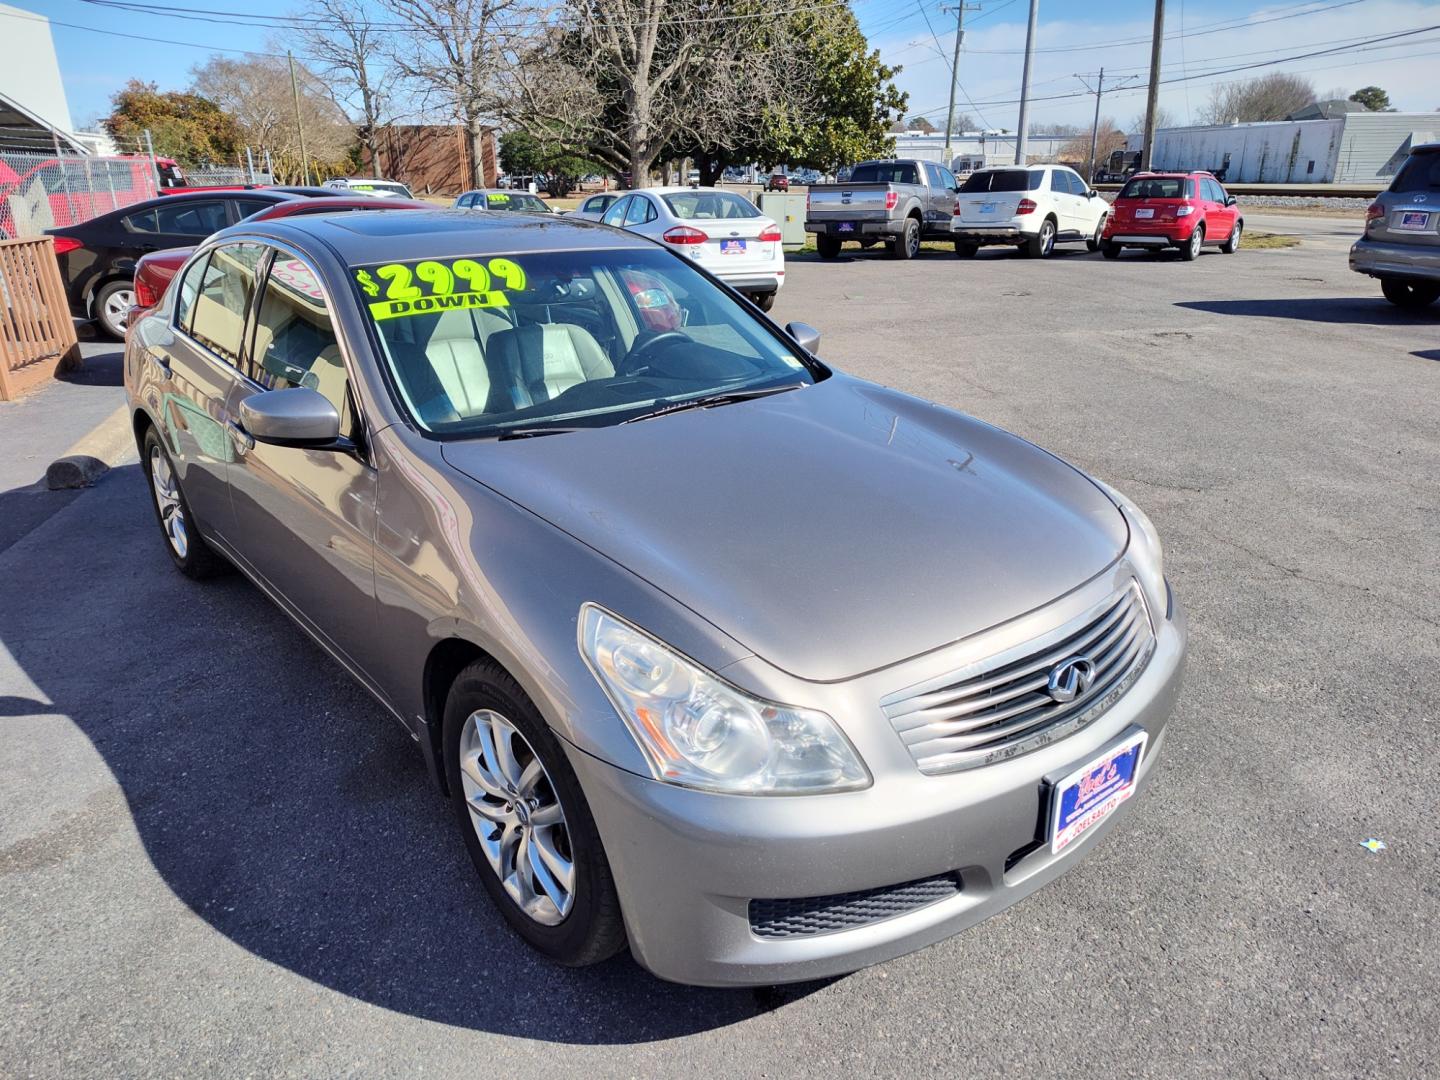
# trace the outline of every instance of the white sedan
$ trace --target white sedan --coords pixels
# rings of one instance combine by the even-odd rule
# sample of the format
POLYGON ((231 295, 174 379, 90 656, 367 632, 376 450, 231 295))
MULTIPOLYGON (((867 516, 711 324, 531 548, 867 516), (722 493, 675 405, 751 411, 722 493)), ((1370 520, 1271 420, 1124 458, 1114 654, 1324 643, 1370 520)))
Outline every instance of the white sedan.
POLYGON ((711 188, 659 187, 625 193, 603 213, 602 223, 632 231, 672 246, 768 312, 785 277, 781 230, 775 222, 761 214, 752 203, 735 193, 711 188))

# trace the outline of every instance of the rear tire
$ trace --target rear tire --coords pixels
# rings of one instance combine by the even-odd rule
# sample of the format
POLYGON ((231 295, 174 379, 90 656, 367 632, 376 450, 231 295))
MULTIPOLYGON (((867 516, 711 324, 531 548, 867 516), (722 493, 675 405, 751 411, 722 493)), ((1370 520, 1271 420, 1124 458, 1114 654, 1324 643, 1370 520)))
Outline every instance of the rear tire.
POLYGON ((979 248, 979 244, 971 241, 956 240, 954 244, 956 256, 963 259, 968 259, 973 258, 977 255, 979 248))
POLYGON ((1181 260, 1186 261, 1194 261, 1200 254, 1204 240, 1204 226, 1197 223, 1190 236, 1180 248, 1181 260))
POLYGON ((1425 308, 1440 298, 1440 283, 1419 282, 1396 278, 1381 278, 1381 290, 1387 300, 1399 307, 1412 310, 1425 308))
POLYGON ((124 340, 128 312, 134 301, 134 286, 131 280, 119 280, 107 283, 95 295, 92 302, 92 309, 98 324, 104 334, 114 340, 124 340))
POLYGON ((1046 258, 1053 252, 1056 230, 1055 222, 1051 218, 1046 218, 1035 235, 1028 240, 1022 250, 1025 256, 1029 258, 1046 258))
POLYGON ((1105 259, 1118 259, 1122 250, 1122 246, 1112 241, 1103 241, 1100 249, 1102 254, 1105 259))
POLYGON ((773 308, 776 296, 776 293, 772 292, 771 293, 759 294, 754 295, 753 301, 763 312, 768 312, 773 308))
MULTIPOLYGON (((519 684, 495 663, 481 659, 464 668, 449 690, 444 713, 444 760, 451 800, 467 848, 484 885, 507 922, 531 947, 564 966, 578 967, 597 963, 617 953, 626 941, 618 896, 595 823, 578 781, 559 742, 519 684), (503 733, 505 753, 495 752, 496 763, 508 761, 511 772, 520 772, 519 783, 481 761, 462 774, 461 759, 467 727, 477 730, 487 724, 488 742, 481 736, 474 743, 486 752, 497 745, 496 727, 503 733), (544 878, 560 882, 569 899, 564 908, 544 903, 541 874, 529 872, 535 858, 548 868, 544 878), (544 824, 529 821, 529 812, 506 814, 501 809, 523 801, 532 809, 536 802, 549 817, 544 824), (531 851, 568 857, 571 881, 569 889, 547 859, 531 851), (502 881, 484 844, 493 844, 502 867, 513 861, 515 871, 502 881), (520 850, 509 849, 508 838, 520 832, 520 850), (492 797, 489 789, 505 789, 492 797), (482 844, 482 829, 490 838, 482 844), (531 910, 516 899, 517 892, 531 910)), ((477 761, 483 754, 469 750, 477 761)))
POLYGON ((1241 222, 1237 221, 1226 241, 1220 247, 1220 251, 1225 254, 1233 254, 1239 249, 1242 237, 1242 233, 1243 227, 1241 222))
POLYGON ((920 247, 920 224, 915 218, 907 218, 901 235, 894 240, 891 246, 891 253, 894 258, 902 260, 909 260, 918 255, 920 247))
POLYGON ((822 259, 836 259, 841 252, 841 240, 832 236, 822 234, 817 237, 816 244, 818 253, 822 259))

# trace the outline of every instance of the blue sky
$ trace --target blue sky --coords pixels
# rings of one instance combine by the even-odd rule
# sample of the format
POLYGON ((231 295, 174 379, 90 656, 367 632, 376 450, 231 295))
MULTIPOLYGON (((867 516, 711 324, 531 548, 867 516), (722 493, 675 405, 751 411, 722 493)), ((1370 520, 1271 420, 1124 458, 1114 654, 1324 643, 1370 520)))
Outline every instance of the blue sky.
MULTIPOLYGON (((1440 50, 1440 29, 1364 46, 1364 40, 1440 24, 1440 0, 1280 0, 1267 4, 1168 0, 1163 79, 1162 105, 1182 123, 1198 114, 1215 83, 1280 70, 1306 75, 1321 91, 1377 84, 1387 88, 1395 105, 1415 112, 1440 109, 1440 80, 1432 76, 1440 50), (1236 72, 1220 69, 1269 62, 1319 49, 1361 49, 1236 72)), ((110 95, 132 76, 154 81, 167 89, 185 86, 190 68, 218 50, 266 50, 275 40, 267 29, 165 15, 121 11, 84 0, 10 0, 11 4, 50 17, 74 122, 84 124, 107 111, 110 95), (201 47, 127 39, 118 33, 170 39, 201 47)), ((1148 0, 1041 0, 1032 121, 1089 124, 1093 105, 1078 76, 1091 77, 1104 65, 1108 83, 1144 78, 1153 8, 1148 0)), ((888 62, 904 66, 897 82, 910 93, 911 111, 944 122, 954 18, 939 0, 859 0, 853 5, 867 34, 888 62)), ((960 67, 961 97, 958 108, 990 127, 1014 128, 1028 0, 985 0, 979 12, 966 12, 967 32, 960 67)), ((182 0, 179 6, 282 17, 298 5, 282 0, 182 0)), ((1124 127, 1144 106, 1144 92, 1121 89, 1105 98, 1104 111, 1124 127)))

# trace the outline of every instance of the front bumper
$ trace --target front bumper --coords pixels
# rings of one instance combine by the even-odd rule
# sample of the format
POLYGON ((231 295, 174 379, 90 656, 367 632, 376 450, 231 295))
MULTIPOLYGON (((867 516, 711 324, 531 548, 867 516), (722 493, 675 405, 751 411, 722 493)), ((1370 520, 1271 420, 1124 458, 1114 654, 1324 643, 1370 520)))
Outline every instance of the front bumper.
POLYGON ((1389 243, 1362 238, 1351 247, 1348 264, 1353 271, 1375 277, 1392 277, 1433 281, 1440 280, 1440 246, 1389 243))
POLYGON ((1157 636, 1155 652, 1140 678, 1111 709, 1083 731, 1024 756, 981 769, 939 776, 878 774, 872 788, 851 793, 798 797, 723 796, 671 786, 614 767, 575 749, 570 755, 607 848, 633 954, 647 969, 667 980, 702 985, 774 984, 831 977, 898 956, 947 938, 1018 902, 1074 865, 1137 802, 1133 797, 1098 827, 1060 854, 1052 856, 1045 838, 1043 777, 1062 774, 1097 755, 1133 725, 1151 734, 1139 771, 1137 791, 1147 787, 1184 674, 1186 622, 1178 603, 1157 636), (751 927, 749 900, 829 896, 895 885, 958 872, 961 890, 926 906, 851 929, 781 938, 758 936, 751 927))

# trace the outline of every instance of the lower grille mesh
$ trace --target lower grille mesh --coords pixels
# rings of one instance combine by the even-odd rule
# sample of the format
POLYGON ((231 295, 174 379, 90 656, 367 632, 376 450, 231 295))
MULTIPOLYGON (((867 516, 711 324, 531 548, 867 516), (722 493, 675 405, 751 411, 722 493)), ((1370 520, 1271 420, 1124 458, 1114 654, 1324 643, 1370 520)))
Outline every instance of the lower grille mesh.
POLYGON ((758 936, 768 938, 784 938, 829 933, 853 928, 904 914, 955 895, 962 890, 958 873, 948 873, 901 884, 827 896, 784 899, 751 899, 749 906, 749 919, 752 931, 758 936))

